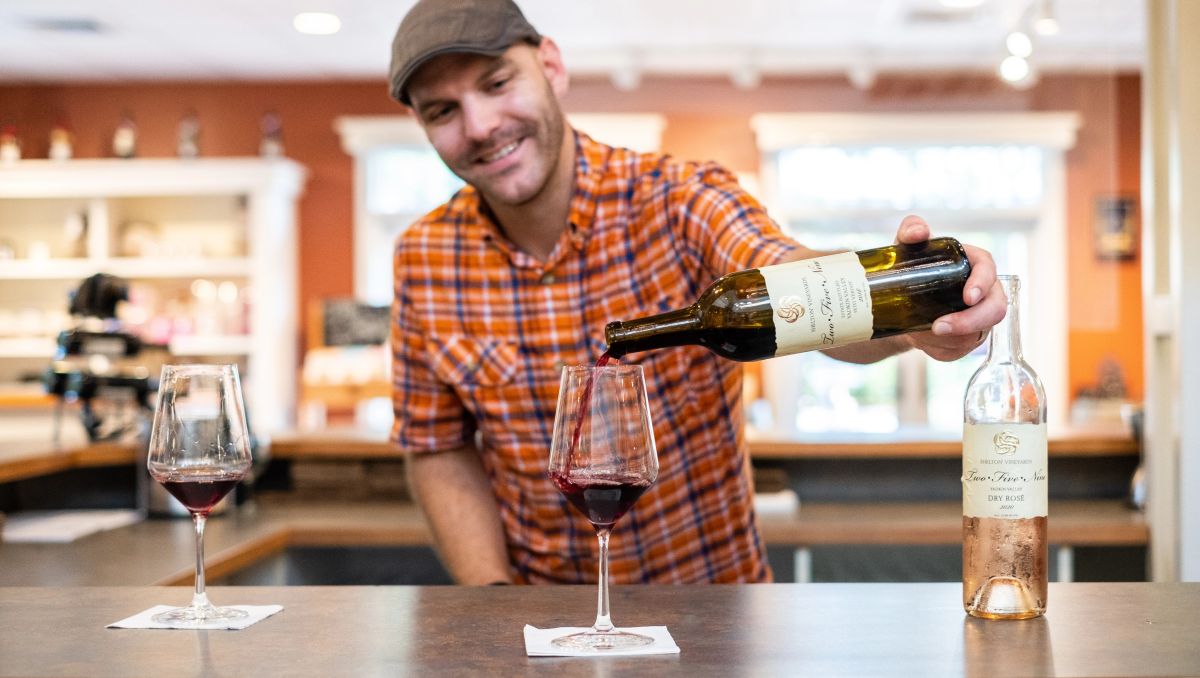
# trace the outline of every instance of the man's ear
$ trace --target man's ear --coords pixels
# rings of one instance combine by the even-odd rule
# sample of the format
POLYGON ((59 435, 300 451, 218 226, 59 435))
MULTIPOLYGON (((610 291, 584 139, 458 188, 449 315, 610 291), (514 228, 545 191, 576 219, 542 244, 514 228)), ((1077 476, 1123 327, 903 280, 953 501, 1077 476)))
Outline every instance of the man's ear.
POLYGON ((550 37, 543 37, 537 48, 538 61, 556 96, 560 98, 564 96, 568 90, 569 78, 557 44, 550 37))

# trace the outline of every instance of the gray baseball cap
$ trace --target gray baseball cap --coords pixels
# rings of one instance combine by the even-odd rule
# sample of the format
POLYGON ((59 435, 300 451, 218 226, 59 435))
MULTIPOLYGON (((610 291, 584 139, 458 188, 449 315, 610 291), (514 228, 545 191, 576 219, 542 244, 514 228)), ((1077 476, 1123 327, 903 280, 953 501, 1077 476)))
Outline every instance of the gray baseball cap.
POLYGON ((463 52, 497 57, 521 40, 536 44, 540 42, 541 36, 525 18, 518 6, 510 0, 419 0, 402 20, 393 41, 389 78, 391 96, 405 105, 411 105, 406 89, 408 81, 418 68, 431 59, 442 54, 463 52))

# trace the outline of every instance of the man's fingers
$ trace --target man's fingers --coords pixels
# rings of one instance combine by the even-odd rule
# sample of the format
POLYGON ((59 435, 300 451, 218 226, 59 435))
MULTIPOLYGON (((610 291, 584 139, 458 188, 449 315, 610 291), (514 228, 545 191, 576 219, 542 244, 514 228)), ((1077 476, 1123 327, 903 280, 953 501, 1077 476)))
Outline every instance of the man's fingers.
POLYGON ((896 243, 913 244, 925 241, 929 239, 931 234, 930 228, 923 218, 915 215, 908 215, 903 219, 897 232, 896 243))
POLYGON ((945 315, 937 319, 932 327, 933 334, 940 337, 953 336, 974 336, 986 331, 1003 319, 1006 311, 1006 301, 1002 288, 997 284, 993 284, 987 295, 976 304, 962 311, 945 315))
POLYGON ((996 270, 994 261, 990 254, 986 251, 970 245, 963 245, 964 249, 971 264, 971 273, 964 287, 964 302, 972 306, 978 303, 984 296, 985 292, 995 286, 996 278, 996 270))

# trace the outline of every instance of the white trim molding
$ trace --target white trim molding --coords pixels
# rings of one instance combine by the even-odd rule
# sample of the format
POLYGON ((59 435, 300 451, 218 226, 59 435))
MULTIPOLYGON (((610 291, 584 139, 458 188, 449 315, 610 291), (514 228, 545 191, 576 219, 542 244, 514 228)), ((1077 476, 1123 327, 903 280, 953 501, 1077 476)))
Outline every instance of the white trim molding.
POLYGON ((897 144, 1029 144, 1062 151, 1073 147, 1081 121, 1079 114, 1073 112, 965 113, 916 114, 764 113, 751 116, 751 126, 756 135, 758 148, 764 153, 775 152, 791 147, 814 145, 897 144))

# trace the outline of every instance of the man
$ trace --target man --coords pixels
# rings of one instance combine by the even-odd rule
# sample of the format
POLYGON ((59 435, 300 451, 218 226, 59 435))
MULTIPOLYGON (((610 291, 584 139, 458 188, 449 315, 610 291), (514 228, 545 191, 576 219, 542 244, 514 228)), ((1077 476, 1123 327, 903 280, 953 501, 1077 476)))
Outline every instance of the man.
MULTIPOLYGON (((593 529, 561 497, 545 474, 561 366, 593 363, 604 348, 604 323, 685 306, 710 282, 723 273, 817 255, 783 235, 728 171, 712 164, 689 163, 605 146, 570 128, 559 105, 569 81, 557 45, 534 29, 510 0, 420 0, 403 20, 394 39, 390 83, 392 96, 410 107, 441 159, 469 185, 399 236, 395 253, 396 289, 393 323, 395 443, 408 453, 412 487, 430 522, 441 557, 455 580, 463 584, 568 582, 591 583, 597 578, 593 529)), ((613 583, 770 581, 753 510, 740 399, 741 367, 694 346, 628 356, 644 365, 660 460, 660 478, 623 519, 609 555, 613 583)), ((931 332, 861 343, 828 352, 841 359, 868 363, 914 346, 941 360, 957 359, 976 346, 1005 310, 988 253, 969 247, 973 270, 964 294, 970 309, 940 318, 931 332)), ((918 243, 931 235, 923 220, 907 216, 899 227, 898 241, 918 243)))

